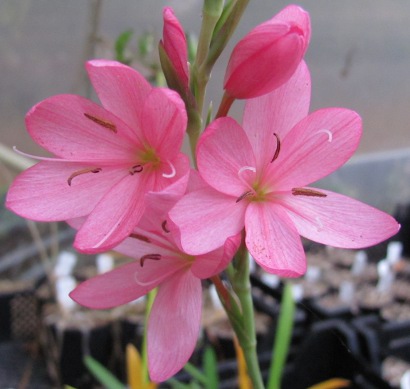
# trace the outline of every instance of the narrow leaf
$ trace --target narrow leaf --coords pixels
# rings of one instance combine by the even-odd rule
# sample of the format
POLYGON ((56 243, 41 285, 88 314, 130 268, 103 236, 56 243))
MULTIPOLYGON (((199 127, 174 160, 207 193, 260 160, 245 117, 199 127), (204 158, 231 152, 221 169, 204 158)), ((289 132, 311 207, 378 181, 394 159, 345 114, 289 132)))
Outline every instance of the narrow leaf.
POLYGON ((112 373, 96 360, 90 356, 86 356, 82 359, 84 363, 88 369, 97 380, 107 389, 127 389, 112 373))
POLYGON ((208 377, 200 370, 192 364, 188 362, 184 367, 183 369, 188 373, 197 381, 205 385, 207 384, 208 377))
POLYGON ((283 370, 287 357, 293 329, 295 308, 295 303, 293 298, 291 285, 287 283, 284 288, 281 304, 281 306, 275 338, 272 356, 267 389, 280 389, 283 370))
POLYGON ((203 365, 204 373, 207 378, 207 382, 205 384, 205 389, 214 389, 219 387, 219 381, 217 367, 217 360, 215 352, 210 346, 205 349, 204 356, 203 365))

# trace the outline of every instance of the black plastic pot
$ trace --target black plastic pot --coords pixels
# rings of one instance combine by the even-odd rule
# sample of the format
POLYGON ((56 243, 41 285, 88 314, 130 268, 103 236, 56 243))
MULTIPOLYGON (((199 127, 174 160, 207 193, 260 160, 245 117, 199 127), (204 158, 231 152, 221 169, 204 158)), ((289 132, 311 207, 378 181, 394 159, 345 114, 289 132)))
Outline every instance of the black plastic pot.
POLYGON ((43 335, 42 339, 49 375, 53 381, 55 386, 60 387, 66 385, 70 385, 78 389, 85 389, 92 388, 96 382, 88 370, 83 363, 83 357, 87 355, 91 356, 105 366, 109 367, 112 355, 112 339, 111 324, 104 322, 85 325, 65 325, 62 320, 46 320, 43 326, 43 335))
POLYGON ((383 359, 389 356, 395 356, 410 362, 410 322, 382 322, 378 316, 374 315, 356 319, 353 324, 358 334, 360 343, 363 350, 363 354, 368 360, 374 370, 380 372, 383 359))
POLYGON ((38 311, 38 302, 33 290, 30 287, 7 292, 0 292, 0 342, 12 340, 25 341, 29 341, 33 340, 37 337, 39 320, 38 311))
POLYGON ((372 370, 360 356, 360 346, 354 329, 346 323, 340 320, 331 320, 314 325, 309 336, 298 353, 291 367, 285 375, 283 381, 282 389, 304 389, 315 384, 334 378, 343 378, 349 380, 351 384, 350 388, 365 389, 391 389, 391 386, 384 381, 381 377, 372 370))

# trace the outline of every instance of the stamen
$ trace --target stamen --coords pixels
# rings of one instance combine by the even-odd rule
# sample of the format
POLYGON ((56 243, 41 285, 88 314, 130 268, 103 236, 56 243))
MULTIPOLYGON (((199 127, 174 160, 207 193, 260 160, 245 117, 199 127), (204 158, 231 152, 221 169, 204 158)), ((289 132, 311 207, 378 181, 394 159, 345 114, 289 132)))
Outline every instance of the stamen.
POLYGON ((117 129, 115 124, 105 119, 102 119, 94 116, 87 113, 84 113, 84 116, 94 122, 102 126, 103 127, 108 129, 115 133, 117 133, 117 129))
POLYGON ((161 259, 161 255, 159 254, 146 254, 140 258, 140 264, 142 268, 143 266, 145 261, 149 259, 154 260, 156 261, 161 259))
POLYGON ((254 172, 254 173, 256 172, 256 168, 255 167, 247 166, 243 166, 243 167, 239 169, 238 174, 240 177, 243 172, 248 170, 254 172))
POLYGON ((301 195, 311 197, 327 197, 327 194, 321 192, 316 190, 305 188, 293 188, 292 191, 292 195, 301 195))
POLYGON ((328 135, 328 141, 329 143, 332 142, 333 138, 333 135, 331 131, 327 129, 322 129, 316 132, 319 133, 324 133, 328 135))
MULTIPOLYGON (((16 146, 13 146, 13 151, 25 157, 41 161, 66 162, 66 160, 60 158, 56 158, 44 157, 34 155, 26 153, 22 151, 18 150, 16 146)), ((75 162, 76 161, 70 160, 71 162, 75 162)))
POLYGON ((150 239, 142 235, 136 233, 132 233, 128 236, 132 238, 133 238, 149 243, 151 243, 150 239))
POLYGON ((277 143, 275 152, 273 157, 271 161, 271 163, 275 161, 278 157, 280 152, 281 146, 281 144, 279 136, 275 133, 273 135, 275 136, 276 140, 277 143))
POLYGON ((236 203, 237 203, 244 199, 245 198, 254 194, 254 191, 247 191, 237 198, 236 203))
POLYGON ((171 168, 171 172, 169 173, 164 173, 161 175, 165 178, 173 178, 176 174, 176 170, 174 166, 171 162, 167 161, 167 162, 171 168))
POLYGON ((134 173, 139 173, 143 171, 143 166, 140 164, 138 164, 133 166, 129 169, 129 173, 132 175, 136 174, 134 173))
POLYGON ((69 178, 67 180, 68 185, 71 186, 72 180, 76 177, 83 174, 90 173, 99 173, 102 169, 103 168, 95 167, 91 167, 93 168, 88 168, 82 169, 71 174, 69 178))
POLYGON ((170 231, 167 227, 167 220, 164 220, 161 225, 162 228, 164 232, 169 233, 170 231))

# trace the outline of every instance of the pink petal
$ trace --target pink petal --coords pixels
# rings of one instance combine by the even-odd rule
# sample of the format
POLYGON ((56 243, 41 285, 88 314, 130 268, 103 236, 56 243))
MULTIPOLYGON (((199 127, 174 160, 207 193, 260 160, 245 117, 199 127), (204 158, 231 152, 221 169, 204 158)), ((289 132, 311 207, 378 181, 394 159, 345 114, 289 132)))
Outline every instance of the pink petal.
POLYGON ((211 277, 219 273, 224 270, 229 263, 233 258, 235 254, 239 247, 241 240, 241 233, 236 235, 228 238, 225 242, 224 246, 205 254, 196 256, 195 260, 191 268, 192 273, 197 277, 202 279, 206 279, 211 277))
POLYGON ((105 193, 126 175, 126 171, 122 172, 118 169, 110 167, 104 167, 99 173, 85 173, 73 178, 69 186, 68 179, 73 174, 91 166, 68 162, 62 160, 61 162, 45 161, 39 163, 23 172, 15 179, 8 192, 6 206, 21 216, 34 220, 45 221, 57 221, 70 219, 89 214, 95 207, 105 193))
POLYGON ((302 187, 326 176, 342 166, 352 155, 358 146, 362 131, 361 119, 356 112, 340 108, 329 108, 316 111, 300 122, 291 130, 282 142, 278 158, 268 168, 267 179, 277 191, 290 189, 296 187, 302 187))
POLYGON ((154 246, 152 253, 164 253, 160 260, 149 259, 149 258, 143 261, 143 265, 140 270, 136 275, 136 280, 139 285, 147 285, 156 286, 161 284, 174 275, 178 277, 189 269, 189 263, 184 259, 168 253, 164 250, 157 250, 154 246))
POLYGON ((163 46, 183 85, 188 86, 188 69, 187 46, 185 33, 181 25, 175 15, 172 8, 166 6, 163 11, 164 24, 163 31, 163 46))
POLYGON ((192 192, 184 196, 169 213, 170 220, 179 228, 181 235, 181 244, 185 252, 195 255, 204 254, 223 246, 227 238, 238 234, 242 229, 244 225, 244 215, 247 204, 243 201, 236 203, 234 197, 228 196, 220 193, 209 187, 207 190, 192 192))
POLYGON ((187 176, 190 172, 190 159, 184 154, 180 153, 172 159, 162 162, 158 168, 154 169, 150 172, 154 178, 153 179, 154 184, 153 185, 152 190, 157 192, 162 191, 172 184, 187 176))
POLYGON ((58 95, 46 99, 33 107, 26 116, 26 125, 31 136, 38 144, 57 156, 74 161, 91 161, 109 163, 127 162, 133 160, 137 143, 136 136, 130 137, 131 131, 126 124, 106 110, 91 101, 80 96, 70 95, 58 95), (98 119, 107 125, 97 123, 98 119))
POLYGON ((300 237, 293 223, 289 218, 281 207, 273 203, 250 203, 247 210, 245 218, 246 238, 246 245, 250 253, 256 261, 265 271, 285 277, 297 277, 303 275, 306 270, 306 259, 300 237))
POLYGON ((293 76, 284 84, 270 93, 257 98, 247 100, 245 107, 243 121, 243 127, 253 147, 254 153, 258 161, 258 168, 267 164, 273 159, 277 146, 277 140, 274 135, 275 133, 279 137, 279 141, 283 140, 289 131, 301 120, 308 115, 311 89, 310 74, 305 62, 302 61, 293 76))
POLYGON ((182 272, 173 277, 167 282, 161 285, 153 305, 148 324, 148 361, 151 380, 158 382, 164 381, 172 376, 184 366, 194 351, 199 334, 202 304, 201 282, 189 272, 182 272))
MULTIPOLYGON (((241 175, 240 170, 245 167, 255 168, 255 161, 250 143, 244 131, 234 120, 228 117, 223 117, 210 124, 200 139, 197 149, 197 157, 198 169, 203 179, 214 188, 223 193, 238 197, 242 195, 249 187, 245 178, 249 171, 245 172, 241 175)), ((250 182, 252 177, 248 177, 250 182)))
POLYGON ((156 222, 165 220, 169 211, 184 194, 185 194, 188 183, 190 170, 188 168, 187 173, 161 191, 153 192, 148 192, 146 195, 146 203, 147 209, 144 217, 151 220, 155 220, 156 222))
POLYGON ((142 119, 142 129, 146 143, 155 150, 158 155, 163 159, 172 159, 180 150, 185 132, 187 123, 187 117, 185 109, 185 105, 177 93, 168 89, 162 88, 154 88, 148 96, 144 104, 142 119))
POLYGON ((120 118, 132 128, 137 135, 140 135, 141 127, 141 116, 143 104, 152 88, 146 79, 134 69, 118 62, 105 60, 93 60, 86 63, 86 67, 93 86, 103 106, 115 115, 120 118))
POLYGON ((230 58, 224 80, 224 87, 229 95, 236 98, 254 98, 270 92, 278 87, 288 80, 294 72, 305 54, 310 37, 310 24, 308 14, 299 7, 291 6, 266 22, 259 25, 244 37, 235 47, 230 58))
POLYGON ((107 309, 122 305, 137 299, 143 296, 156 286, 148 285, 139 285, 136 281, 136 275, 141 269, 139 262, 133 262, 117 268, 111 271, 92 278, 80 284, 70 293, 70 297, 79 304, 92 309, 107 309))
POLYGON ((273 21, 292 22, 303 30, 305 39, 305 50, 306 50, 311 38, 311 31, 310 18, 308 13, 300 7, 296 5, 291 4, 274 16, 273 21))
POLYGON ((327 195, 327 197, 287 196, 284 199, 284 204, 289 210, 288 214, 293 221, 300 234, 307 238, 320 243, 343 248, 361 248, 374 245, 391 237, 399 231, 400 225, 389 215, 370 206, 348 197, 335 193, 319 189, 319 191, 327 195))
POLYGON ((144 195, 152 187, 151 176, 144 174, 140 175, 138 174, 130 175, 128 174, 105 195, 96 206, 78 232, 73 246, 80 251, 86 253, 93 253, 100 252, 111 249, 129 236, 141 218, 145 208, 144 195))

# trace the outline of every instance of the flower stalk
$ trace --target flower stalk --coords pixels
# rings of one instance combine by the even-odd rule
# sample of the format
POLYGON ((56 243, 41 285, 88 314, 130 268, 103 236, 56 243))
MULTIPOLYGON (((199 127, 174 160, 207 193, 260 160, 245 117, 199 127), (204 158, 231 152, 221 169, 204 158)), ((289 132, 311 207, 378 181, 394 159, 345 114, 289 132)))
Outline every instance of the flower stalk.
POLYGON ((236 260, 236 271, 234 279, 232 281, 232 286, 239 300, 242 311, 242 324, 243 330, 239 333, 237 333, 238 339, 243 350, 248 369, 248 373, 252 381, 254 389, 263 389, 264 385, 258 359, 256 347, 257 343, 254 316, 254 310, 251 289, 249 263, 249 254, 243 238, 242 243, 237 253, 236 260))

